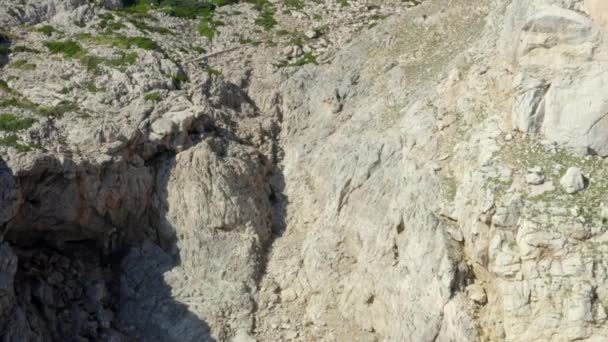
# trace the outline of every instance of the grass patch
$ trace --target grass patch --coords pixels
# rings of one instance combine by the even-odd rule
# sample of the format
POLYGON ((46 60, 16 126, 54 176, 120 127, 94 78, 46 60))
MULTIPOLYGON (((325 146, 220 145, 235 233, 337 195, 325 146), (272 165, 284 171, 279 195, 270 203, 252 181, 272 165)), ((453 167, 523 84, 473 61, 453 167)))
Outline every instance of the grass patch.
POLYGON ((253 39, 241 36, 240 38, 239 36, 239 43, 243 45, 251 45, 256 47, 260 45, 261 43, 262 42, 253 39))
POLYGON ((25 60, 17 60, 12 63, 11 62, 11 67, 22 70, 34 70, 36 69, 36 65, 31 63, 29 63, 25 60))
POLYGON ((13 134, 8 135, 3 137, 0 137, 0 146, 3 146, 13 148, 20 152, 26 152, 31 151, 32 147, 26 144, 24 144, 20 142, 18 137, 14 134, 13 134))
POLYGON ((304 8, 304 1, 302 0, 284 0, 285 5, 289 8, 293 9, 300 10, 304 8))
POLYGON ((0 108, 14 107, 17 108, 25 109, 33 111, 37 111, 38 106, 34 103, 30 101, 27 99, 20 97, 15 97, 8 99, 4 100, 0 100, 0 108))
POLYGON ((128 13, 137 14, 147 14, 152 8, 163 12, 171 16, 182 18, 193 19, 199 17, 206 16, 213 12, 218 7, 234 3, 238 3, 238 0, 125 0, 125 9, 128 13))
POLYGON ((130 37, 119 34, 105 34, 94 36, 87 34, 81 34, 79 38, 90 42, 94 44, 100 45, 104 45, 109 46, 114 48, 129 49, 133 47, 136 47, 147 50, 160 50, 160 46, 153 40, 149 38, 140 36, 130 37))
POLYGON ((101 89, 97 87, 94 81, 90 81, 86 82, 85 86, 88 91, 92 93, 96 93, 101 90, 101 89))
POLYGON ((143 20, 142 19, 134 18, 129 18, 126 20, 138 29, 142 31, 148 32, 152 32, 162 34, 174 34, 172 31, 164 27, 158 26, 154 26, 150 25, 143 20))
POLYGON ((31 127, 35 122, 35 120, 31 118, 19 118, 14 115, 9 113, 0 114, 0 131, 10 132, 14 132, 27 129, 31 127))
POLYGON ((55 28, 49 25, 45 25, 37 29, 37 31, 49 37, 50 37, 54 34, 52 33, 59 32, 55 28))
POLYGON ((111 33, 119 30, 125 27, 124 23, 116 20, 115 16, 111 13, 107 12, 99 15, 99 19, 100 19, 98 26, 100 29, 105 30, 106 33, 111 33))
POLYGON ((28 53, 39 54, 40 52, 39 50, 31 48, 24 46, 16 46, 12 48, 12 52, 17 53, 28 53))
POLYGON ((6 92, 11 92, 12 89, 9 87, 7 82, 1 79, 0 80, 0 89, 1 89, 6 92))
POLYGON ((105 61, 103 58, 95 56, 89 55, 83 56, 80 60, 82 64, 89 72, 98 73, 100 72, 100 67, 99 69, 100 64, 104 63, 105 61))
POLYGON ((181 88, 183 84, 184 83, 188 82, 188 78, 185 74, 181 73, 177 74, 172 77, 172 81, 174 85, 177 89, 181 89, 181 88))
POLYGON ((218 31, 217 28, 225 24, 221 21, 213 19, 213 13, 209 14, 201 18, 197 27, 197 31, 201 36, 206 37, 211 40, 216 36, 218 31))
POLYGON ((122 67, 135 64, 137 60, 138 56, 136 52, 131 52, 127 54, 122 53, 117 57, 111 59, 107 61, 107 64, 114 67, 122 67))
POLYGON ((55 117, 57 118, 62 117, 65 113, 77 111, 79 108, 75 103, 68 101, 63 101, 58 104, 54 106, 49 107, 39 106, 37 109, 40 114, 49 117, 55 117))
POLYGON ((218 75, 216 76, 222 75, 221 71, 218 70, 210 67, 208 66, 206 66, 203 70, 209 74, 212 75, 218 75))
POLYGON ((66 41, 54 41, 46 43, 47 48, 51 54, 61 54, 67 58, 81 58, 85 56, 86 52, 79 43, 71 40, 66 41))
POLYGON ((269 1, 265 0, 254 0, 252 1, 254 9, 259 12, 258 17, 254 20, 255 24, 259 25, 266 31, 270 31, 273 27, 277 25, 277 21, 274 18, 275 9, 269 1))
POLYGON ((157 102, 161 101, 161 95, 157 92, 152 92, 154 93, 149 93, 144 96, 144 98, 146 101, 157 102))
POLYGON ((300 58, 292 63, 284 62, 280 64, 276 65, 276 66, 280 68, 289 67, 295 67, 302 66, 308 64, 313 64, 317 65, 318 64, 316 58, 311 52, 305 54, 300 58))
POLYGON ((198 46, 193 46, 191 49, 196 52, 200 54, 206 53, 208 51, 202 47, 198 46))

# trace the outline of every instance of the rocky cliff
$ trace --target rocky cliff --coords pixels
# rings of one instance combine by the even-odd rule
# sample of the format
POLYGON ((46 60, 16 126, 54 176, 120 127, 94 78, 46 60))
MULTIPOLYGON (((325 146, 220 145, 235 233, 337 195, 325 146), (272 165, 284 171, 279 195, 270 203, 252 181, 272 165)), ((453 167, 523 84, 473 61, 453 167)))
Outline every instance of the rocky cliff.
POLYGON ((608 154, 608 108, 603 85, 608 82, 608 7, 600 0, 554 0, 296 1, 62 1, 0 0, 0 337, 6 341, 604 341, 608 335, 608 174, 604 159, 608 154))

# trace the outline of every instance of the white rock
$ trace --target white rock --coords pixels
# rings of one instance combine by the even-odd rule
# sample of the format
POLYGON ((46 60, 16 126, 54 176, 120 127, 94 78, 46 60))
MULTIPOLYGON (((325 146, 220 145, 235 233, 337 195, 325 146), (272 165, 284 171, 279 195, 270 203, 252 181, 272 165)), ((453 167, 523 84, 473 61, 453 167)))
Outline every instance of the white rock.
POLYGON ((525 180, 526 178, 526 183, 532 185, 539 185, 544 183, 545 179, 544 175, 534 172, 526 175, 525 180))
POLYGON ((311 29, 306 31, 305 31, 304 35, 308 38, 310 39, 314 39, 318 37, 319 36, 319 32, 315 30, 311 29))
POLYGON ((485 290, 481 285, 477 284, 471 284, 473 285, 469 285, 466 289, 466 292, 469 298, 478 304, 483 305, 487 303, 487 296, 485 290))
POLYGON ((585 184, 584 177, 580 169, 576 167, 570 167, 560 181, 560 184, 565 192, 569 194, 573 194, 582 190, 585 188, 585 184))

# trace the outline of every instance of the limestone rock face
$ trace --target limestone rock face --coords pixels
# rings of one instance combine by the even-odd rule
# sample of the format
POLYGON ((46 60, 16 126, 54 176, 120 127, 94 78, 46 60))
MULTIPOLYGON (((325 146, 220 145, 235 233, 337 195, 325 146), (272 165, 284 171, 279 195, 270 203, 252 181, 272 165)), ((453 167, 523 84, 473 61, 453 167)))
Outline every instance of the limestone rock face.
POLYGON ((598 25, 605 29, 608 29, 608 5, 604 1, 598 0, 584 0, 584 4, 589 14, 598 25))
MULTIPOLYGON (((594 153, 603 156, 607 156, 604 115, 605 111, 604 104, 605 100, 601 90, 604 86, 606 65, 604 57, 606 46, 602 39, 598 39, 597 25, 583 15, 574 11, 553 6, 531 4, 519 4, 522 8, 529 8, 526 21, 523 25, 518 60, 521 72, 516 79, 514 85, 516 92, 513 109, 513 123, 516 128, 526 133, 539 133, 562 146, 583 154, 594 153), (540 63, 547 63, 547 67, 539 67, 540 63)), ((591 10, 601 12, 601 5, 587 4, 595 9, 591 10)))
POLYGON ((0 1, 1 44, 0 131, 0 339, 10 341, 82 340, 121 341, 371 341, 603 341, 608 334, 607 167, 608 133, 605 89, 608 49, 602 2, 575 0, 452 1, 364 2, 269 2, 265 10, 246 2, 214 8, 213 22, 171 15, 171 6, 113 12, 119 1, 0 1), (49 49, 50 43, 77 42, 77 54, 49 49))

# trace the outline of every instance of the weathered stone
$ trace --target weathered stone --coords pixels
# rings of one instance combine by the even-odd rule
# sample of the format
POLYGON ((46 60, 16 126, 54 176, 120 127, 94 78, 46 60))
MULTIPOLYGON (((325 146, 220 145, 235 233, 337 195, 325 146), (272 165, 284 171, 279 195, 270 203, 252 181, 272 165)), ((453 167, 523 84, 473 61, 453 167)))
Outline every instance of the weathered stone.
POLYGON ((560 184, 565 192, 569 194, 573 194, 580 191, 584 190, 585 186, 585 180, 581 170, 575 167, 570 167, 563 176, 560 180, 560 184))

